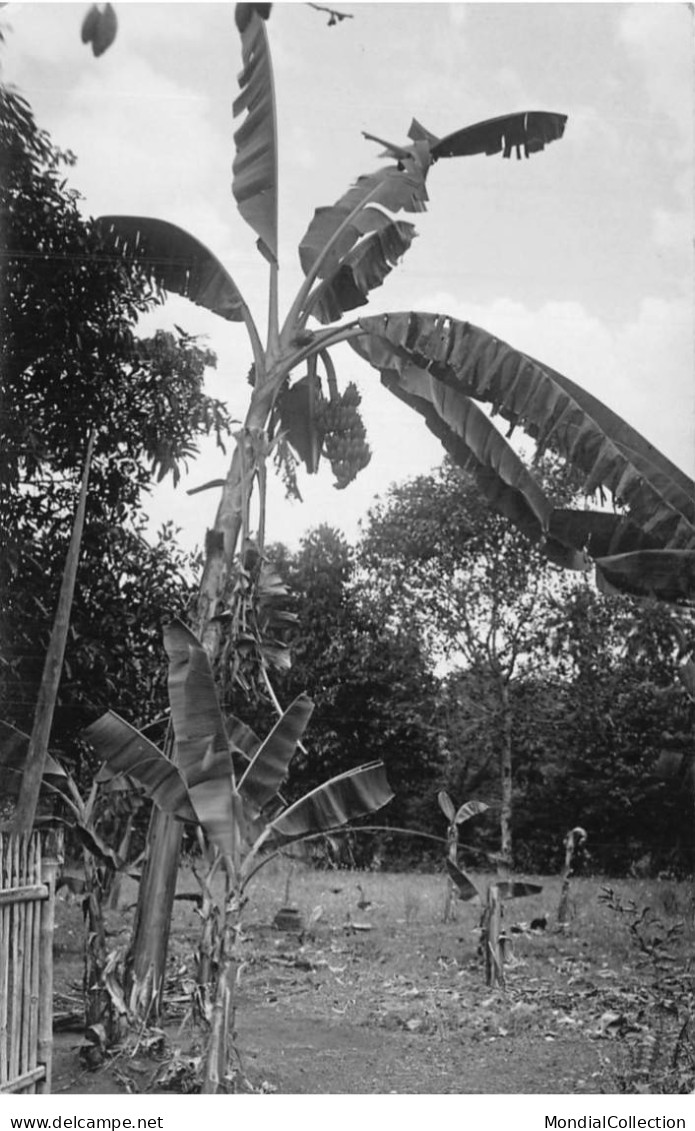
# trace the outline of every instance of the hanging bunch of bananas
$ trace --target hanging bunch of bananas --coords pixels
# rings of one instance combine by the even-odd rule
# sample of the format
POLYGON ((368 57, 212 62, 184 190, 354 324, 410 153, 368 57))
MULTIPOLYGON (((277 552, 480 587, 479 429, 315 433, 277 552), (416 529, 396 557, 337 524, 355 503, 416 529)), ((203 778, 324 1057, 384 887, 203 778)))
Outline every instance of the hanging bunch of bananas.
POLYGON ((331 390, 330 399, 322 398, 315 407, 316 424, 323 434, 321 454, 330 462, 337 489, 344 489, 371 460, 371 451, 366 439, 366 430, 359 412, 361 397, 356 385, 350 381, 342 394, 335 389, 331 390))
MULTIPOLYGON (((371 451, 366 440, 366 431, 359 410, 361 397, 355 384, 350 382, 341 394, 338 389, 335 373, 329 359, 324 358, 329 397, 324 396, 321 379, 314 369, 285 389, 279 400, 271 430, 279 424, 282 433, 310 474, 317 474, 322 456, 330 462, 335 479, 335 486, 340 489, 347 487, 371 460, 371 451)), ((276 460, 280 462, 285 473, 288 469, 287 458, 291 453, 281 436, 276 449, 276 460)), ((297 489, 294 462, 289 469, 294 485, 292 493, 300 497, 297 489)))

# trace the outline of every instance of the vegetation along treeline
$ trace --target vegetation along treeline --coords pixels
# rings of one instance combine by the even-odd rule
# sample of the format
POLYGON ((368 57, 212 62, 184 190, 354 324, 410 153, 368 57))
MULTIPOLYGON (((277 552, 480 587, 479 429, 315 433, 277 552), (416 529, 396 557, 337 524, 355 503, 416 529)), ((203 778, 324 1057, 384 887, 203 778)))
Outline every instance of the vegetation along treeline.
MULTIPOLYGON (((505 784, 501 767, 508 761, 511 777, 507 833, 515 867, 534 872, 560 871, 566 831, 580 823, 590 835, 580 867, 595 874, 689 872, 694 865, 693 811, 695 803, 690 762, 695 707, 676 675, 685 632, 681 613, 664 603, 599 592, 587 576, 569 578, 536 558, 527 541, 487 508, 469 475, 446 462, 438 472, 394 486, 371 513, 357 545, 351 548, 337 531, 324 526, 308 534, 295 554, 275 545, 269 553, 289 592, 286 604, 298 618, 287 634, 293 641, 293 664, 279 682, 285 700, 308 684, 317 703, 311 750, 297 761, 287 788, 307 788, 327 764, 346 768, 357 763, 365 749, 378 750, 397 796, 382 822, 445 835, 436 795, 443 787, 455 798, 484 797, 492 809, 466 836, 467 843, 498 851, 505 784)), ((393 866, 410 866, 440 858, 440 849, 423 840, 383 835, 378 854, 393 866)), ((369 863, 375 845, 355 837, 356 862, 369 863)))

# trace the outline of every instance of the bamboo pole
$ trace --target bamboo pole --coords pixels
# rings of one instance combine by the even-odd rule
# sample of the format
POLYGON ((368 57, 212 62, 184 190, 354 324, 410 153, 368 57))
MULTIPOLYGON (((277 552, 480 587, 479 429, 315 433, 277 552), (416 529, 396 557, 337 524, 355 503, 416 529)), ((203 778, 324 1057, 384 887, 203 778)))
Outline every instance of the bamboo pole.
MULTIPOLYGON (((33 905, 33 917, 31 941, 30 998, 29 1021, 29 1053, 28 1072, 33 1073, 38 1064, 37 1048, 38 1036, 39 990, 39 960, 40 954, 39 937, 42 909, 42 904, 38 902, 33 905)), ((39 835, 35 835, 33 839, 33 871, 32 880, 35 884, 41 878, 41 843, 39 835)), ((27 1089, 33 1095, 36 1091, 36 1084, 34 1080, 27 1089)))
MULTIPOLYGON (((20 1035, 19 1024, 21 1017, 21 980, 18 974, 20 969, 22 953, 22 926, 24 903, 19 903, 11 907, 11 965, 9 1045, 10 1058, 9 1069, 10 1080, 20 1075, 19 1068, 20 1035)), ((11 843, 11 887, 20 887, 20 859, 22 838, 16 836, 11 843)))
POLYGON ((51 1087, 53 1037, 53 941, 55 914, 55 886, 60 863, 60 847, 58 843, 52 847, 52 854, 42 859, 42 880, 49 889, 48 898, 41 906, 39 949, 37 1060, 45 1066, 45 1077, 37 1084, 36 1091, 42 1094, 50 1093, 51 1087))
MULTIPOLYGON (((22 954, 22 963, 20 975, 21 1005, 20 1076, 28 1070, 30 1058, 29 1031, 29 1019, 31 1004, 31 959, 33 950, 32 935, 35 901, 27 901, 23 908, 24 912, 22 954)), ((28 837, 24 840, 22 866, 22 886, 29 884, 33 877, 33 837, 28 837)))
MULTIPOLYGON (((8 1010, 9 988, 9 921, 11 910, 9 906, 0 905, 0 1089, 8 1080, 8 1010)), ((0 892, 9 885, 7 881, 7 858, 9 850, 9 838, 0 832, 0 892)))
POLYGON ((96 431, 92 429, 87 445, 79 496, 64 568, 60 592, 45 660, 27 756, 11 830, 18 834, 30 832, 33 826, 44 769, 50 734, 60 681, 68 632, 86 510, 88 483, 96 431))

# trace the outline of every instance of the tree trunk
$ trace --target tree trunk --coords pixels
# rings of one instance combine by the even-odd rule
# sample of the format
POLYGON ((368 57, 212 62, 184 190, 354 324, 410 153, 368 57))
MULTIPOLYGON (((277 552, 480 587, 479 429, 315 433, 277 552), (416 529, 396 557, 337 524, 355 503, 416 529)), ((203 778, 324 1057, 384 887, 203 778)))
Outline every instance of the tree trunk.
POLYGON ((150 1016, 156 1017, 159 1013, 164 980, 170 927, 174 902, 183 827, 181 822, 153 807, 148 835, 148 854, 144 866, 138 894, 138 902, 125 971, 125 996, 128 1007, 133 1016, 143 1021, 150 1016))
MULTIPOLYGON (((157 1017, 160 1010, 183 827, 180 821, 154 808, 148 835, 147 856, 140 885, 135 922, 126 963, 126 1000, 133 1015, 141 1020, 157 1017)), ((266 381, 258 396, 255 391, 244 428, 236 437, 236 446, 218 508, 214 528, 207 533, 205 563, 197 600, 193 629, 213 662, 219 649, 221 633, 220 623, 214 620, 224 593, 240 535, 247 519, 244 509, 251 492, 256 463, 253 440, 265 430, 271 403, 272 382, 266 381)))
POLYGON ((503 865, 507 870, 511 870, 513 863, 512 825, 513 805, 513 733, 508 684, 502 679, 500 685, 500 700, 502 711, 502 739, 500 753, 501 802, 500 811, 501 856, 503 865))

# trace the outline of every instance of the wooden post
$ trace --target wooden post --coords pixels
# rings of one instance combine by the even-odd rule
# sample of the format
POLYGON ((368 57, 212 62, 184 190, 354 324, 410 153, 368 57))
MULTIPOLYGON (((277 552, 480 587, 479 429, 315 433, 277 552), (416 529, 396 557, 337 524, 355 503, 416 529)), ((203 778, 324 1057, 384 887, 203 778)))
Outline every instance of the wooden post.
MULTIPOLYGON (((29 1029, 31 1002, 31 962, 33 950, 32 934, 35 904, 31 901, 23 905, 24 913, 22 951, 22 964, 19 973, 21 985, 21 1028, 20 1051, 20 1076, 24 1075, 29 1069, 30 1058, 29 1029)), ((25 838, 22 866, 22 887, 33 882, 34 843, 32 838, 25 838)))
MULTIPOLYGON (((40 988, 40 938, 39 931, 43 909, 41 903, 32 904, 31 957, 29 994, 30 1004, 28 1022, 29 1036, 29 1061, 27 1067, 30 1073, 36 1071, 38 1064, 37 1046, 38 1038, 40 988)), ((35 835, 32 842, 33 852, 33 865, 31 883, 36 884, 41 883, 41 841, 39 836, 35 835)), ((37 1089, 33 1083, 28 1090, 33 1095, 37 1089)))
MULTIPOLYGON (((16 902, 11 913, 11 954, 12 976, 10 990, 9 1057, 9 1079, 13 1080, 20 1075, 21 995, 21 980, 19 973, 22 966, 23 921, 25 904, 16 902)), ((22 885, 21 858, 24 838, 16 837, 12 839, 10 852, 11 858, 10 886, 14 888, 22 885)))

